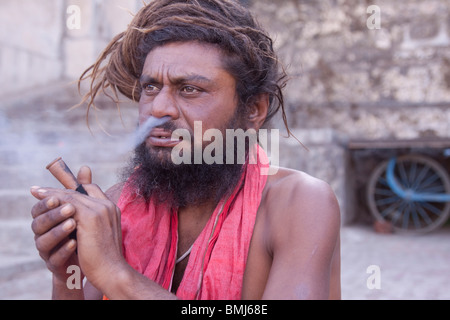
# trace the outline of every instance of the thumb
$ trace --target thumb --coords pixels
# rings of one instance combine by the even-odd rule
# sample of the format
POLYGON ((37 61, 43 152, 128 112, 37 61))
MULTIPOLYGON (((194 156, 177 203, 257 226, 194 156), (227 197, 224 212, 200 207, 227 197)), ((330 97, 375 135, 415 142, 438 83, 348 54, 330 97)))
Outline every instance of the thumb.
POLYGON ((86 166, 84 166, 80 168, 77 175, 77 179, 80 184, 91 184, 92 182, 92 172, 90 168, 86 166))
POLYGON ((90 168, 86 166, 82 166, 78 172, 77 177, 78 182, 81 184, 89 196, 100 199, 108 199, 101 189, 96 185, 92 185, 92 172, 90 168))

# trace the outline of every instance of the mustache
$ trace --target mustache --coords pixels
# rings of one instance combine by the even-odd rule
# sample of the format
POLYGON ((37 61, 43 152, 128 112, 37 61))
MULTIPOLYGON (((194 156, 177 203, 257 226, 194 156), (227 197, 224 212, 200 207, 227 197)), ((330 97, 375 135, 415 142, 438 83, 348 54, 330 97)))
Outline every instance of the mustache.
POLYGON ((185 128, 180 128, 176 125, 174 121, 169 121, 155 127, 153 128, 158 128, 163 130, 172 132, 178 129, 183 129, 185 128))
POLYGON ((151 130, 156 127, 162 125, 172 119, 168 116, 166 116, 161 118, 149 117, 142 125, 138 126, 138 127, 133 136, 134 144, 135 147, 142 143, 147 137, 151 130))
MULTIPOLYGON (((182 137, 180 135, 176 133, 175 134, 173 133, 177 130, 182 130, 185 132, 189 132, 188 138, 189 136, 189 140, 192 144, 193 143, 194 135, 194 131, 190 129, 183 127, 181 127, 175 123, 176 122, 171 120, 169 121, 164 123, 160 125, 153 127, 156 128, 161 129, 172 133, 172 138, 175 139, 182 137)), ((182 139, 186 139, 186 136, 185 138, 182 139)))

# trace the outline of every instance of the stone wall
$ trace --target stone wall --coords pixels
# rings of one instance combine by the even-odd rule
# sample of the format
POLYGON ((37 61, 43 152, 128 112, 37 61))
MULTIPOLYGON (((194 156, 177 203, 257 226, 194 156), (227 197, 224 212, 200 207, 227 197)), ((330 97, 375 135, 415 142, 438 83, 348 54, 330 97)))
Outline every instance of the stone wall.
POLYGON ((112 37, 125 29, 131 18, 131 13, 135 12, 143 5, 141 0, 46 0, 33 1, 25 0, 1 0, 0 8, 0 96, 19 94, 25 90, 42 87, 50 83, 63 80, 72 81, 78 78, 83 70, 90 66, 112 37), (72 10, 74 5, 78 11, 72 10))
POLYGON ((297 131, 297 136, 311 151, 306 151, 291 141, 286 141, 280 154, 287 155, 282 157, 282 164, 304 171, 330 182, 339 198, 344 223, 359 220, 369 220, 365 200, 365 182, 376 164, 364 165, 354 161, 369 161, 375 152, 381 160, 389 155, 382 150, 366 150, 364 159, 346 148, 346 142, 355 139, 401 139, 450 138, 450 1, 437 0, 376 1, 344 0, 302 1, 298 0, 252 0, 252 9, 275 40, 275 45, 292 79, 287 87, 286 96, 289 125, 297 131), (373 27, 374 11, 367 9, 376 3, 379 14, 379 29, 373 27))
POLYGON ((62 61, 61 42, 64 33, 63 14, 63 1, 55 0, 35 1, 17 0, 5 0, 0 2, 0 96, 9 93, 20 93, 35 86, 44 85, 51 81, 61 78, 64 73, 62 61))
MULTIPOLYGON (((448 0, 436 0, 376 1, 380 11, 380 29, 370 30, 367 26, 369 0, 330 0, 316 1, 286 0, 243 1, 250 5, 261 23, 275 37, 275 45, 292 78, 286 92, 291 126, 295 128, 316 128, 329 127, 352 136, 372 138, 389 137, 415 137, 423 135, 449 136, 450 66, 450 25, 448 0), (404 112, 406 107, 415 112, 404 112)), ((47 84, 52 81, 77 79, 81 72, 92 63, 110 39, 125 28, 131 19, 131 14, 142 6, 141 0, 42 0, 38 1, 16 0, 3 0, 0 4, 0 96, 47 84), (72 18, 75 13, 67 10, 74 5, 79 8, 80 26, 74 26, 72 18)))
POLYGON ((301 128, 316 128, 329 127, 346 134, 351 138, 413 138, 428 136, 450 137, 450 2, 446 0, 417 0, 395 1, 381 0, 376 2, 380 11, 380 29, 369 29, 366 22, 372 15, 366 11, 373 1, 341 0, 307 1, 282 0, 253 0, 253 8, 262 23, 276 39, 275 44, 292 78, 287 91, 291 126, 301 128))

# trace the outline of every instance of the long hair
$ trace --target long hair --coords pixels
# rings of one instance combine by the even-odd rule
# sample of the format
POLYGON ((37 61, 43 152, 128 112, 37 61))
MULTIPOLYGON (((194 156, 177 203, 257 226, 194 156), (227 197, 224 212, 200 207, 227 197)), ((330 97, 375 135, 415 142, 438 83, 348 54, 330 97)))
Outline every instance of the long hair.
POLYGON ((240 107, 248 105, 261 93, 269 94, 270 102, 266 123, 281 109, 281 115, 288 133, 291 134, 287 123, 282 90, 286 84, 287 76, 274 51, 272 41, 268 34, 260 27, 247 8, 232 0, 153 0, 136 14, 127 29, 112 40, 101 54, 96 62, 81 75, 78 85, 79 89, 81 81, 90 79, 90 88, 80 104, 87 103, 87 114, 91 108, 95 108, 95 100, 99 93, 105 94, 118 104, 118 91, 133 101, 139 101, 141 93, 139 81, 147 54, 154 48, 171 42, 184 41, 198 41, 217 45, 226 56, 225 67, 236 79, 240 107))

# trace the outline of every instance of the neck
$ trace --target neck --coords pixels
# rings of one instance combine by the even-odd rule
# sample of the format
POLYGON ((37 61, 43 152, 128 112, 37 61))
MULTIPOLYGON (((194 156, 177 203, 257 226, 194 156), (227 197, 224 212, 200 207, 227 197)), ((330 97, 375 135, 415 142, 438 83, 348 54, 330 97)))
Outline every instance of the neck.
POLYGON ((196 225, 201 224, 202 221, 206 222, 211 216, 217 204, 215 201, 209 201, 200 204, 192 205, 187 206, 179 208, 178 213, 179 225, 196 225))
POLYGON ((208 221, 215 209, 216 205, 215 201, 210 202, 197 205, 183 207, 180 207, 178 211, 178 233, 179 241, 178 246, 179 248, 177 257, 181 256, 185 252, 189 249, 198 237, 206 225, 208 221))

